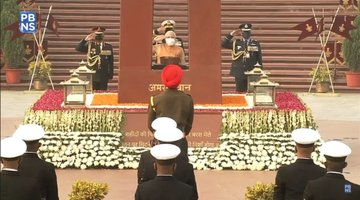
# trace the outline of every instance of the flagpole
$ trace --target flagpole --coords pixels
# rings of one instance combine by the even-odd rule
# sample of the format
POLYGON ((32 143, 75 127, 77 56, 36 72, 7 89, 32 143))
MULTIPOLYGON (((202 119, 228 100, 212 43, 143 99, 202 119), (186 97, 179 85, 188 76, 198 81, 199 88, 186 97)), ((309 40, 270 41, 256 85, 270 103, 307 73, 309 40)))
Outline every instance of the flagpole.
MULTIPOLYGON (((38 51, 37 54, 34 68, 30 83, 29 88, 29 92, 31 89, 31 88, 33 81, 34 76, 36 69, 36 67, 38 63, 39 56, 41 56, 41 60, 42 58, 43 62, 45 62, 45 58, 44 58, 42 50, 42 46, 44 39, 46 31, 49 18, 52 8, 52 4, 49 9, 48 15, 46 21, 44 30, 43 34, 39 33, 39 40, 37 38, 35 33, 33 33, 33 36, 36 43, 38 47, 38 51), (40 40, 40 42, 38 41, 40 40)), ((52 88, 53 90, 54 88, 54 87, 49 71, 47 74, 51 84, 52 88)), ((41 32, 41 26, 40 24, 39 32, 41 32)), ((40 12, 40 7, 39 9, 39 14, 40 12)), ((38 23, 41 23, 41 19, 40 22, 38 23)))
MULTIPOLYGON (((320 41, 322 51, 315 69, 315 71, 312 77, 311 83, 309 88, 308 93, 310 93, 313 85, 314 83, 315 77, 318 71, 319 65, 320 67, 321 59, 323 58, 324 52, 323 38, 322 37, 320 34, 318 34, 320 41)), ((316 25, 319 31, 319 26, 317 22, 316 14, 315 13, 314 8, 312 8, 313 15, 315 20, 316 25)))
MULTIPOLYGON (((48 23, 50 14, 52 9, 52 4, 49 9, 49 10, 46 21, 43 34, 42 36, 41 43, 42 44, 44 39, 47 28, 48 23)), ((48 73, 48 77, 50 81, 52 88, 54 91, 54 87, 49 71, 48 73)))
MULTIPOLYGON (((322 50, 317 66, 315 70, 315 72, 312 78, 312 79, 308 92, 309 94, 311 91, 311 89, 314 83, 315 76, 317 72, 322 58, 324 58, 324 60, 329 76, 330 83, 331 85, 332 91, 334 94, 334 89, 332 80, 328 64, 326 56, 324 50, 324 48, 328 42, 335 19, 339 11, 339 7, 340 9, 339 5, 336 11, 335 16, 330 27, 330 29, 325 41, 325 43, 323 43, 322 39, 323 38, 319 36, 321 45, 322 46, 322 50)), ((314 9, 312 9, 316 24, 317 24, 317 22, 315 14, 314 9)))
POLYGON ((43 34, 41 40, 41 45, 43 42, 46 31, 49 18, 52 8, 52 4, 49 9, 49 10, 46 21, 43 34))
MULTIPOLYGON (((334 16, 334 18, 331 25, 329 30, 330 30, 327 36, 326 43, 324 44, 327 44, 330 36, 331 35, 331 31, 333 27, 336 17, 338 14, 340 7, 339 5, 334 16)), ((331 84, 332 92, 335 93, 334 90, 334 88, 332 80, 331 75, 328 64, 326 57, 325 58, 325 62, 329 76, 330 84, 331 84)), ((336 61, 336 56, 335 58, 335 63, 336 61)))
MULTIPOLYGON (((39 42, 35 33, 33 33, 33 36, 35 41, 38 48, 38 52, 37 53, 34 67, 30 82, 29 87, 28 91, 29 90, 30 92, 33 81, 36 70, 36 67, 38 63, 39 56, 40 52, 42 56, 42 52, 40 51, 39 50, 39 42)), ((42 57, 43 61, 44 61, 43 55, 42 57)))
MULTIPOLYGON (((36 67, 38 62, 39 54, 39 49, 36 56, 36 58, 35 63, 32 74, 29 86, 29 89, 28 89, 30 92, 31 88, 33 81, 36 70, 36 67)), ((37 45, 38 46, 39 46, 38 43, 38 41, 34 32, 33 35, 35 41, 37 45)))

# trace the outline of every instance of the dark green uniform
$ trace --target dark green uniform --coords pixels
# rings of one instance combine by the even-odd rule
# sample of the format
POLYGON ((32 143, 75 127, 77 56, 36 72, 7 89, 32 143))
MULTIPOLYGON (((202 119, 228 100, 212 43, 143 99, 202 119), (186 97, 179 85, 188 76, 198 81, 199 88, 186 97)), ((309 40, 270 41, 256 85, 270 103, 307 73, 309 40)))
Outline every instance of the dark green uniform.
POLYGON ((113 61, 114 63, 113 54, 113 48, 111 44, 105 42, 97 43, 92 41, 88 42, 84 39, 80 41, 80 42, 76 48, 77 52, 78 51, 87 53, 88 69, 97 70, 93 78, 93 90, 107 90, 108 84, 109 79, 113 79, 113 61))
MULTIPOLYGON (((190 133, 192 126, 194 114, 194 107, 193 100, 191 96, 183 92, 176 89, 170 89, 170 88, 155 96, 151 97, 148 110, 148 126, 151 131, 154 132, 151 126, 151 124, 156 118, 161 117, 168 117, 172 119, 177 122, 177 127, 181 130, 187 135, 190 133)), ((180 146, 180 148, 183 152, 187 154, 187 147, 188 147, 187 143, 186 138, 179 140, 183 142, 180 146)))
POLYGON ((236 87, 236 91, 243 92, 247 92, 247 78, 244 72, 249 71, 253 69, 255 64, 258 63, 262 66, 262 55, 260 43, 256 40, 251 38, 246 41, 243 39, 238 39, 232 40, 233 36, 229 34, 222 40, 222 47, 228 49, 232 49, 232 59, 233 61, 231 66, 230 75, 235 76, 236 87))

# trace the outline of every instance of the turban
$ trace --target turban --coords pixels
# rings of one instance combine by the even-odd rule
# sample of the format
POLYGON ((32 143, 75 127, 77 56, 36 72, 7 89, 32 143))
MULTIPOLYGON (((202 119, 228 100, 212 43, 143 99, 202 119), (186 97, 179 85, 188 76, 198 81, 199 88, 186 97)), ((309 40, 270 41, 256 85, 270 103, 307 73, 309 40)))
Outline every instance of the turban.
POLYGON ((169 88, 177 88, 181 81, 182 76, 183 72, 181 68, 177 65, 171 64, 169 65, 167 65, 163 70, 161 74, 162 80, 164 85, 169 88))

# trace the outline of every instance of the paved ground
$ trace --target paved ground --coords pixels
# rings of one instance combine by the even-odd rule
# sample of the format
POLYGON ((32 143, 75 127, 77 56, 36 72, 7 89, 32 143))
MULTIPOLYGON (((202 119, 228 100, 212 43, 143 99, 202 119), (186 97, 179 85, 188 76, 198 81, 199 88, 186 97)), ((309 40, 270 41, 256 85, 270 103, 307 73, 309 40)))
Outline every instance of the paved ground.
MULTIPOLYGON (((319 130, 324 140, 333 139, 341 139, 352 148, 353 153, 348 159, 348 166, 345 170, 347 179, 359 184, 360 178, 360 94, 339 94, 339 96, 316 96, 305 93, 298 94, 308 106, 313 110, 313 114, 319 127, 319 130)), ((219 199, 234 200, 243 199, 244 193, 246 187, 254 184, 258 181, 270 183, 273 182, 276 172, 231 171, 195 171, 200 199, 219 199)), ((110 186, 110 191, 106 198, 107 200, 120 199, 133 199, 136 186, 136 170, 57 170, 60 199, 63 200, 68 199, 67 195, 71 192, 71 184, 76 180, 80 179, 91 180, 101 182, 107 182, 110 186)), ((16 127, 21 122, 26 109, 37 99, 40 97, 41 93, 37 92, 7 91, 1 91, 1 138, 12 134, 16 127)))

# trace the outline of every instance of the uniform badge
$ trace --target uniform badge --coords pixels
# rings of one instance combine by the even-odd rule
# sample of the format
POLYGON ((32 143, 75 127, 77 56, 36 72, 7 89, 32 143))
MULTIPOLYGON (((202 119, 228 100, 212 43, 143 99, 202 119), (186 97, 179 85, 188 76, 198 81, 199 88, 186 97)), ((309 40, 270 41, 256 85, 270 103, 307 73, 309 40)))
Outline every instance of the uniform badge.
POLYGON ((351 185, 349 184, 345 184, 344 187, 344 192, 347 193, 351 193, 351 185))
POLYGON ((109 50, 102 50, 100 53, 100 55, 103 55, 108 56, 112 55, 111 51, 109 50))
POLYGON ((96 54, 96 48, 92 48, 91 50, 91 54, 96 54))

